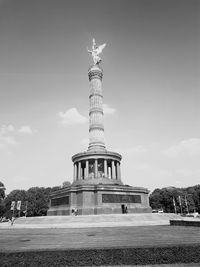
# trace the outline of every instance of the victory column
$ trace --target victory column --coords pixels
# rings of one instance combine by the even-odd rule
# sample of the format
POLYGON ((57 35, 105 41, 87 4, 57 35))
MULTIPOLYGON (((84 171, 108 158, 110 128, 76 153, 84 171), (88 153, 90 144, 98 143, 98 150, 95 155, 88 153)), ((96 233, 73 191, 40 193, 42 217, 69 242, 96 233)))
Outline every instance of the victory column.
POLYGON ((100 66, 101 59, 100 55, 107 44, 97 46, 95 40, 93 38, 92 49, 87 51, 91 54, 94 63, 89 67, 88 74, 90 86, 89 105, 89 143, 88 150, 74 155, 72 158, 74 170, 73 175, 73 182, 71 186, 64 188, 52 193, 50 199, 50 208, 47 215, 70 215, 73 208, 77 210, 79 215, 83 215, 119 213, 123 213, 127 212, 132 213, 151 212, 151 208, 149 207, 148 190, 142 187, 135 187, 124 185, 121 180, 121 155, 115 152, 107 151, 106 148, 104 136, 103 109, 103 101, 102 86, 103 70, 100 66))

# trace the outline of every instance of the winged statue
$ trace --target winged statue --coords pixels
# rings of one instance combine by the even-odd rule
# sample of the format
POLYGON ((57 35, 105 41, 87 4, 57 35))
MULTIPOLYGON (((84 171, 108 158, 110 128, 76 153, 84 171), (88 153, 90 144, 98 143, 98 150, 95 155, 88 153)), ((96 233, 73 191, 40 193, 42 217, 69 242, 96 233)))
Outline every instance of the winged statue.
POLYGON ((87 48, 87 50, 92 56, 94 64, 94 65, 99 64, 102 60, 100 56, 99 57, 100 52, 101 54, 104 48, 105 48, 106 44, 104 44, 97 46, 95 40, 96 39, 93 39, 92 50, 88 50, 87 48))

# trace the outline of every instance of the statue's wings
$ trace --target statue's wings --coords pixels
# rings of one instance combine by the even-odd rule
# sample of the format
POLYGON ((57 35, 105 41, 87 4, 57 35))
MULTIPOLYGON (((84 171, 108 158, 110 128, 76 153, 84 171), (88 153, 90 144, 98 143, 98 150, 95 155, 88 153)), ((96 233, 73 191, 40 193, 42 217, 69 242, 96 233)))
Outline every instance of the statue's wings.
POLYGON ((96 54, 98 55, 102 52, 106 45, 107 44, 103 44, 101 45, 96 48, 96 54))

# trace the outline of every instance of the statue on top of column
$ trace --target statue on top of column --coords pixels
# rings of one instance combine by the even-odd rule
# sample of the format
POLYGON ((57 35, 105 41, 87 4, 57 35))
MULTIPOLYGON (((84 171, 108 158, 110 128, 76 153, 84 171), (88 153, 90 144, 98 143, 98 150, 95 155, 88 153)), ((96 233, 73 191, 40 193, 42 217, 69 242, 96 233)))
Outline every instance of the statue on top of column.
POLYGON ((103 49, 105 48, 106 44, 103 44, 99 46, 97 46, 94 37, 93 39, 92 50, 88 50, 87 48, 87 50, 92 56, 94 64, 95 65, 99 64, 102 60, 99 55, 101 52, 102 54, 103 49))

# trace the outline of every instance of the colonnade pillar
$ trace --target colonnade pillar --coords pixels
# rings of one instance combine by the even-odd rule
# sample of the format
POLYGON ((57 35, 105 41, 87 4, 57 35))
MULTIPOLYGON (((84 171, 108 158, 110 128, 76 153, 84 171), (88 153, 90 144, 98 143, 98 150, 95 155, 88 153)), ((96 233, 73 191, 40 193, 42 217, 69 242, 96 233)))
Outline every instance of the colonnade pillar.
POLYGON ((115 163, 112 159, 111 165, 112 171, 112 179, 116 179, 116 174, 115 163))
POLYGON ((87 179, 89 176, 89 162, 90 161, 86 160, 86 164, 85 173, 85 178, 87 179))
POLYGON ((120 164, 121 163, 117 162, 117 179, 120 180, 121 180, 121 175, 120 164))
POLYGON ((78 162, 78 180, 82 179, 81 178, 81 162, 78 162))
POLYGON ((107 179, 108 175, 108 170, 107 161, 108 160, 104 159, 104 175, 107 179))
MULTIPOLYGON (((100 170, 104 172, 104 176, 103 177, 111 179, 121 180, 121 173, 120 166, 120 162, 112 160, 109 163, 107 159, 104 159, 103 162, 103 171, 102 169, 100 170)), ((84 179, 88 179, 89 177, 89 160, 84 160, 86 161, 82 163, 81 161, 74 163, 74 172, 73 179, 74 181, 84 179)), ((95 159, 94 162, 94 177, 97 178, 98 178, 98 159, 95 159)))
POLYGON ((78 164, 74 163, 74 176, 73 180, 75 181, 77 178, 77 165, 78 164))
POLYGON ((95 159, 95 172, 94 175, 96 179, 98 176, 98 161, 99 160, 95 159))

